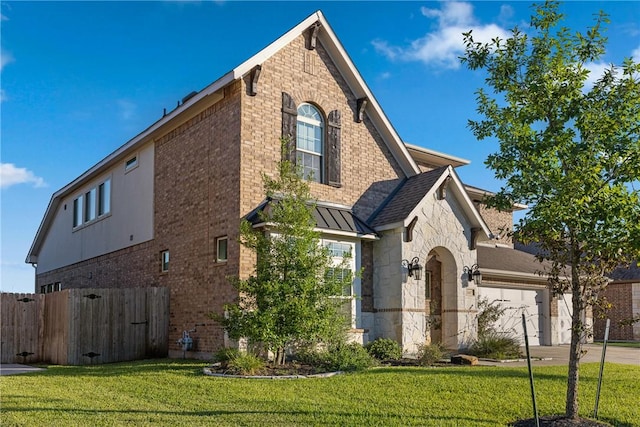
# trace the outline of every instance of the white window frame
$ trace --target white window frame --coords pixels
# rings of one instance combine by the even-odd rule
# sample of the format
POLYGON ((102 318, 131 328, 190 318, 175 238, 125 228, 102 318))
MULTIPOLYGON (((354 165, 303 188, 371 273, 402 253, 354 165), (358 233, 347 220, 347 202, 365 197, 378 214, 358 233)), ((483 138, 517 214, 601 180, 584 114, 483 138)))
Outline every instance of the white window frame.
POLYGON ((227 236, 224 236, 216 238, 216 262, 221 263, 223 263, 228 261, 228 238, 227 236), (224 242, 224 258, 221 257, 221 243, 224 242))
POLYGON ((358 243, 353 241, 339 240, 324 238, 321 243, 330 251, 332 263, 335 268, 341 267, 345 256, 349 256, 345 267, 351 270, 353 279, 351 284, 350 295, 345 295, 344 289, 341 295, 334 297, 345 300, 345 304, 349 303, 349 310, 351 318, 351 327, 356 329, 358 320, 357 317, 359 301, 360 283, 359 279, 354 275, 357 268, 357 264, 356 255, 358 243))
POLYGON ((160 252, 160 269, 161 273, 166 273, 169 271, 170 265, 170 255, 169 250, 164 250, 160 252))
POLYGON ((297 164, 302 168, 304 179, 309 179, 309 172, 313 171, 313 181, 322 183, 324 179, 323 175, 325 139, 325 123, 321 111, 314 104, 304 103, 298 107, 296 141, 296 156, 297 164), (308 147, 302 148, 300 145, 300 136, 301 134, 298 123, 303 123, 320 129, 320 152, 307 148, 308 147), (316 157, 319 159, 319 164, 317 174, 313 168, 308 171, 304 168, 303 160, 305 155, 316 157), (301 110, 306 107, 310 107, 317 113, 319 120, 301 114, 301 110))
POLYGON ((73 199, 72 228, 75 230, 95 222, 109 215, 111 211, 111 176, 99 182, 97 185, 91 187, 73 199))
POLYGON ((84 202, 83 204, 84 195, 82 194, 73 200, 73 228, 76 228, 82 226, 84 222, 84 202))

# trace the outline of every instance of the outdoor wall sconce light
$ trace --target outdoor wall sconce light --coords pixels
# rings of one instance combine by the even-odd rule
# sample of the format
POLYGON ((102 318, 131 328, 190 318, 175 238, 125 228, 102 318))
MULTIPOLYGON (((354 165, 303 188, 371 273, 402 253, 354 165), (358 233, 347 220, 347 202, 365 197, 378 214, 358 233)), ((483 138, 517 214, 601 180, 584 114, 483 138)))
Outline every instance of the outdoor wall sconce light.
POLYGON ((475 264, 470 267, 465 266, 463 269, 463 273, 467 275, 467 279, 469 283, 470 282, 473 281, 477 286, 482 284, 482 280, 482 273, 481 273, 477 264, 475 264))
POLYGON ((419 257, 414 257, 410 262, 407 260, 402 260, 402 265, 408 269, 408 276, 413 277, 417 280, 421 280, 421 274, 423 267, 419 263, 419 257))

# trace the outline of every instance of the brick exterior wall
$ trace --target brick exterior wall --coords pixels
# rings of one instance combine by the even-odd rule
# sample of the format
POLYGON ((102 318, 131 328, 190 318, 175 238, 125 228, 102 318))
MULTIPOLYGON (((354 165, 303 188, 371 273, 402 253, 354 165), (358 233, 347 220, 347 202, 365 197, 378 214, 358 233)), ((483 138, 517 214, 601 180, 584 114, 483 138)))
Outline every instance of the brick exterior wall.
POLYGON ((232 301, 237 293, 228 283, 227 277, 238 275, 239 190, 240 83, 236 82, 224 90, 224 98, 189 121, 158 140, 155 152, 155 240, 156 257, 164 250, 170 250, 170 265, 168 273, 159 274, 158 285, 170 287, 171 306, 169 340, 170 348, 180 338, 183 331, 196 329, 192 336, 196 342, 195 351, 211 352, 224 344, 223 330, 208 317, 210 312, 222 313, 224 304, 232 301), (228 235, 228 262, 215 263, 216 238, 228 235))
POLYGON ((160 267, 159 258, 154 255, 154 243, 150 241, 97 257, 38 275, 36 279, 36 290, 39 290, 41 286, 60 281, 62 289, 75 288, 112 288, 157 286, 160 267))
POLYGON ((493 208, 489 208, 480 202, 474 201, 474 205, 495 237, 492 241, 492 243, 507 245, 513 247, 513 241, 511 236, 509 233, 513 231, 513 212, 509 211, 503 212, 493 208))
MULTIPOLYGON (((264 198, 261 173, 275 176, 277 163, 281 157, 280 139, 282 134, 282 91, 290 94, 298 105, 305 102, 315 104, 325 115, 331 110, 341 110, 341 188, 318 183, 311 183, 312 196, 320 200, 352 206, 355 214, 366 220, 399 183, 404 174, 374 126, 366 116, 362 123, 355 122, 356 98, 319 42, 315 50, 306 50, 305 36, 300 36, 263 63, 255 97, 248 95, 248 77, 243 80, 242 101, 242 111, 240 207, 241 215, 245 215, 257 206, 264 198)), ((363 243, 362 311, 372 311, 372 294, 373 254, 370 243, 363 243)), ((252 271, 255 260, 251 253, 241 248, 240 272, 245 275, 252 271)))
POLYGON ((341 110, 341 188, 311 182, 312 195, 319 200, 354 206, 355 214, 366 220, 370 215, 397 185, 404 174, 375 128, 366 116, 362 123, 355 122, 356 98, 319 42, 315 50, 306 50, 304 36, 300 36, 263 63, 256 96, 248 96, 243 89, 242 117, 241 211, 246 214, 265 198, 259 176, 262 171, 272 176, 276 171, 276 164, 280 158, 280 139, 282 131, 282 91, 290 94, 298 105, 305 102, 315 104, 325 116, 332 110, 341 110))
POLYGON ((634 332, 634 325, 621 325, 620 322, 634 318, 634 304, 640 304, 640 283, 610 283, 600 295, 605 297, 612 305, 611 309, 602 315, 596 315, 594 321, 594 340, 603 340, 606 326, 606 317, 610 318, 610 323, 609 340, 632 341, 640 341, 640 330, 634 332), (634 302, 634 286, 637 290, 634 302))
MULTIPOLYGON (((325 115, 334 109, 342 112, 341 145, 341 188, 312 183, 312 195, 320 200, 354 206, 354 212, 365 220, 405 176, 366 114, 363 124, 354 120, 357 100, 321 45, 312 51, 305 49, 305 36, 300 36, 263 63, 256 97, 247 92, 247 79, 234 82, 224 89, 224 99, 199 111, 194 111, 188 120, 155 139, 154 196, 154 240, 37 276, 38 285, 61 281, 63 287, 165 286, 170 288, 170 314, 169 351, 181 351, 176 343, 184 330, 194 330, 195 352, 210 353, 226 345, 223 330, 209 318, 209 312, 222 313, 224 304, 233 301, 237 293, 228 283, 228 276, 245 277, 252 273, 255 262, 254 255, 238 244, 239 220, 265 199, 260 173, 275 174, 280 155, 282 92, 291 93, 297 103, 308 102, 316 104, 325 115), (228 236, 228 262, 215 263, 216 238, 228 236), (165 249, 170 253, 169 272, 161 273, 160 255, 165 249)), ((363 308, 372 311, 372 279, 373 260, 372 243, 363 243, 363 308)))

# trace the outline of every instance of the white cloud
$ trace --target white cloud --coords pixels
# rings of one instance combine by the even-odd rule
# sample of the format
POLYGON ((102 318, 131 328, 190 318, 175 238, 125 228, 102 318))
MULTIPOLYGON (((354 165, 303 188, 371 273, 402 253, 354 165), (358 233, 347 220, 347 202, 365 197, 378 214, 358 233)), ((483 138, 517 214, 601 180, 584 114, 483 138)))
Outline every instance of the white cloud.
POLYGON ((640 46, 638 47, 632 51, 632 59, 635 61, 633 62, 639 63, 640 61, 640 46))
POLYGON ((595 84, 597 80, 601 78, 604 74, 606 69, 610 68, 610 64, 608 64, 603 62, 593 63, 594 62, 585 64, 586 69, 590 72, 584 85, 584 90, 588 90, 592 88, 595 84))
POLYGON ((1 52, 0 53, 0 71, 2 71, 6 65, 14 61, 13 57, 10 53, 3 51, 1 52))
MULTIPOLYGON (((459 57, 464 53, 464 45, 462 33, 472 30, 474 39, 479 42, 488 42, 493 38, 498 37, 504 40, 510 36, 510 32, 496 24, 480 25, 473 13, 473 7, 471 3, 461 2, 445 2, 440 9, 421 8, 421 12, 425 17, 437 20, 435 30, 429 32, 423 37, 410 42, 405 46, 394 46, 383 40, 374 40, 372 44, 377 52, 392 60, 419 61, 431 66, 441 67, 447 69, 456 69, 460 67, 459 57)), ((505 17, 514 11, 501 7, 501 16, 505 17)))
POLYGON ((20 168, 11 163, 0 163, 0 188, 4 189, 15 185, 28 183, 32 184, 36 188, 46 187, 46 184, 43 178, 37 176, 32 172, 25 168, 20 168))
POLYGON ((121 119, 126 121, 130 120, 134 118, 136 114, 137 105, 129 100, 121 99, 117 101, 117 103, 119 110, 119 114, 121 119))
POLYGON ((428 18, 437 18, 441 27, 456 26, 464 25, 464 26, 473 24, 475 21, 473 14, 473 7, 470 3, 456 2, 447 2, 442 4, 442 9, 430 9, 425 7, 421 7, 421 11, 424 16, 428 18))

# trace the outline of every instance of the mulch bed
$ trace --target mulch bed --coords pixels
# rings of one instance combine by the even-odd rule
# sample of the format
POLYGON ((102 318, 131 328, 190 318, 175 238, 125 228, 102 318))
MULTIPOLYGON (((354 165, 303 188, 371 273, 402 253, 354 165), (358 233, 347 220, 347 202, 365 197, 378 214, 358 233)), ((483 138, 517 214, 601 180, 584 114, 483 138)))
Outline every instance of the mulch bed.
MULTIPOLYGON (((307 376, 320 374, 327 372, 310 365, 294 362, 289 362, 281 365, 268 364, 263 368, 256 372, 251 376, 275 377, 280 376, 307 376)), ((213 373, 223 375, 237 375, 237 373, 229 370, 227 367, 219 363, 216 363, 208 367, 208 370, 213 373)))
MULTIPOLYGON (((574 419, 569 419, 563 416, 548 416, 539 418, 541 427, 611 427, 611 424, 601 422, 594 420, 582 418, 574 419)), ((536 423, 534 418, 531 419, 519 420, 508 425, 515 427, 536 427, 536 423)))

